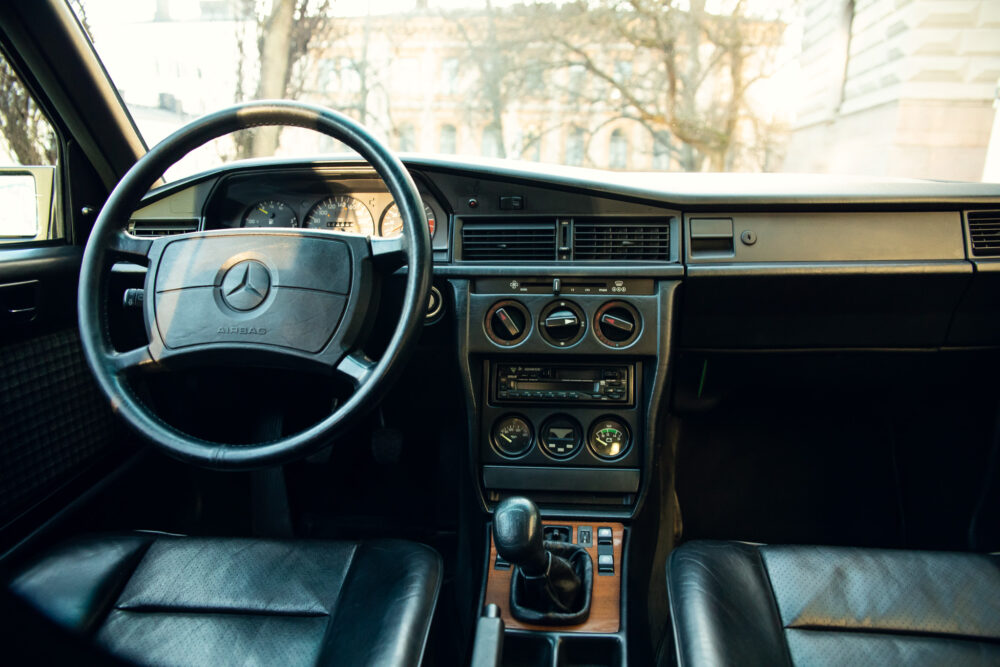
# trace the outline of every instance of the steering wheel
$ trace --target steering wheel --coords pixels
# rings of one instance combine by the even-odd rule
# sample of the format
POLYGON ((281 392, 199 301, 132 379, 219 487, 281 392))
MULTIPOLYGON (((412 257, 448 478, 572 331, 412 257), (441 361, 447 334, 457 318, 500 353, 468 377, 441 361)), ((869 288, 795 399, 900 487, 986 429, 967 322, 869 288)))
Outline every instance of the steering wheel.
POLYGON ((315 452, 377 403, 405 363, 422 327, 432 277, 430 241, 423 206, 414 182, 399 159, 355 121, 333 110, 289 101, 263 101, 237 105, 197 119, 166 138, 135 163, 111 193, 95 223, 83 254, 78 295, 78 318, 85 358, 116 414, 173 457, 214 469, 245 469, 277 465, 315 452), (150 239, 134 237, 125 231, 130 216, 152 184, 173 164, 196 147, 237 130, 276 125, 309 128, 335 138, 360 154, 376 171, 390 190, 403 221, 403 234, 391 240, 305 229, 224 229, 150 239), (218 362, 344 374, 355 390, 331 415, 304 431, 269 442, 234 444, 215 443, 186 434, 163 421, 134 394, 127 377, 138 368, 214 365, 218 362), (149 345, 124 352, 116 351, 110 341, 105 310, 109 266, 114 260, 146 264, 143 310, 149 345), (366 318, 370 317, 377 274, 391 272, 404 264, 408 265, 402 311, 383 357, 375 363, 360 351, 366 318))

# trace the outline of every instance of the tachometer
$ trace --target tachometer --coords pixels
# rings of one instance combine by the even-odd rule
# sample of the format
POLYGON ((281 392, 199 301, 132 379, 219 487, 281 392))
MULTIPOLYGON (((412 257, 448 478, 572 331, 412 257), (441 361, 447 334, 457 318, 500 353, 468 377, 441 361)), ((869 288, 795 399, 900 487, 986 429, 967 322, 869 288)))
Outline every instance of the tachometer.
POLYGON ((270 227, 274 228, 291 227, 298 227, 299 225, 297 217, 293 209, 283 202, 276 200, 264 200, 256 203, 245 213, 242 223, 243 227, 270 227))
MULTIPOLYGON (((385 210, 381 216, 380 227, 380 235, 383 237, 393 237, 402 234, 403 222, 396 203, 392 202, 385 210)), ((433 237, 436 224, 434 210, 424 201, 424 210, 428 225, 429 234, 433 237)))
POLYGON ((361 201, 346 195, 330 196, 316 204, 309 213, 305 222, 305 227, 315 229, 323 229, 361 234, 370 236, 374 234, 374 219, 368 208, 361 201))

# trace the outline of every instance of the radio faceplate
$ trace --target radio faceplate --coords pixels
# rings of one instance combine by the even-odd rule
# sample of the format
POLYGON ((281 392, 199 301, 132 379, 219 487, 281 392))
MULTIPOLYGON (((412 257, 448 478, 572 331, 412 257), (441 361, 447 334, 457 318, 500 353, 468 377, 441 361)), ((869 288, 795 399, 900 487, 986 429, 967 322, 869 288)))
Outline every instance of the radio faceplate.
POLYGON ((598 365, 564 364, 512 363, 494 363, 491 385, 493 403, 576 403, 622 405, 631 405, 633 400, 634 373, 632 364, 604 364, 598 365))

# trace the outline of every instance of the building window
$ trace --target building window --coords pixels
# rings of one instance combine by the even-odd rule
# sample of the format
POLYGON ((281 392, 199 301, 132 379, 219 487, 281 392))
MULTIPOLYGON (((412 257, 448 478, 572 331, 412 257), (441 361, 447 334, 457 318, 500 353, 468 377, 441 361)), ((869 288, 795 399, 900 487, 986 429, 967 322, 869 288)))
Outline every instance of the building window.
POLYGON ((577 99, 583 95, 586 76, 586 67, 581 64, 574 64, 569 67, 568 88, 569 94, 572 99, 577 99))
POLYGON ((481 152, 484 157, 503 157, 503 150, 501 132, 499 127, 494 124, 486 127, 483 132, 482 141, 482 148, 481 152))
POLYGON ((544 91, 545 85, 543 73, 541 69, 537 67, 530 67, 525 72, 525 89, 528 94, 539 95, 544 91))
POLYGON ((628 142, 624 134, 620 129, 616 129, 611 135, 609 143, 609 167, 612 169, 623 169, 627 168, 628 160, 628 142))
POLYGON ((652 166, 654 170, 666 171, 670 168, 671 152, 671 135, 669 131, 663 130, 654 132, 653 161, 652 166))
POLYGON ((572 129, 567 138, 565 156, 565 164, 572 166, 579 166, 583 164, 584 154, 584 133, 583 129, 577 127, 572 129))
POLYGON ((456 58, 448 58, 442 61, 441 70, 441 93, 445 95, 454 95, 458 93, 457 89, 459 66, 459 60, 456 58))
POLYGON ((628 61, 617 60, 614 64, 614 79, 617 83, 624 84, 630 80, 632 76, 632 62, 628 61))
POLYGON ((456 144, 457 132, 455 126, 451 125, 443 125, 440 130, 440 141, 439 152, 446 154, 452 154, 456 152, 456 144))
POLYGON ((414 127, 409 124, 404 124, 399 129, 399 150, 402 152, 411 152, 415 150, 415 134, 414 127))

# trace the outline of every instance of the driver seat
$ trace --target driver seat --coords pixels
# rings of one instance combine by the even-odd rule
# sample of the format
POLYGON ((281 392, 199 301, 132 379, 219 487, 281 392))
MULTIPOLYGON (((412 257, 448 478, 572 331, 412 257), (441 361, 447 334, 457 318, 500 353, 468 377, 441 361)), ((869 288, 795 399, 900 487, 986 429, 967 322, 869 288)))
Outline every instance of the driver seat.
POLYGON ((312 665, 419 665, 441 585, 441 556, 424 545, 395 540, 327 541, 178 537, 153 532, 81 537, 57 547, 21 571, 11 582, 12 590, 55 622, 89 638, 116 657, 140 664, 216 665, 237 664, 312 665))

